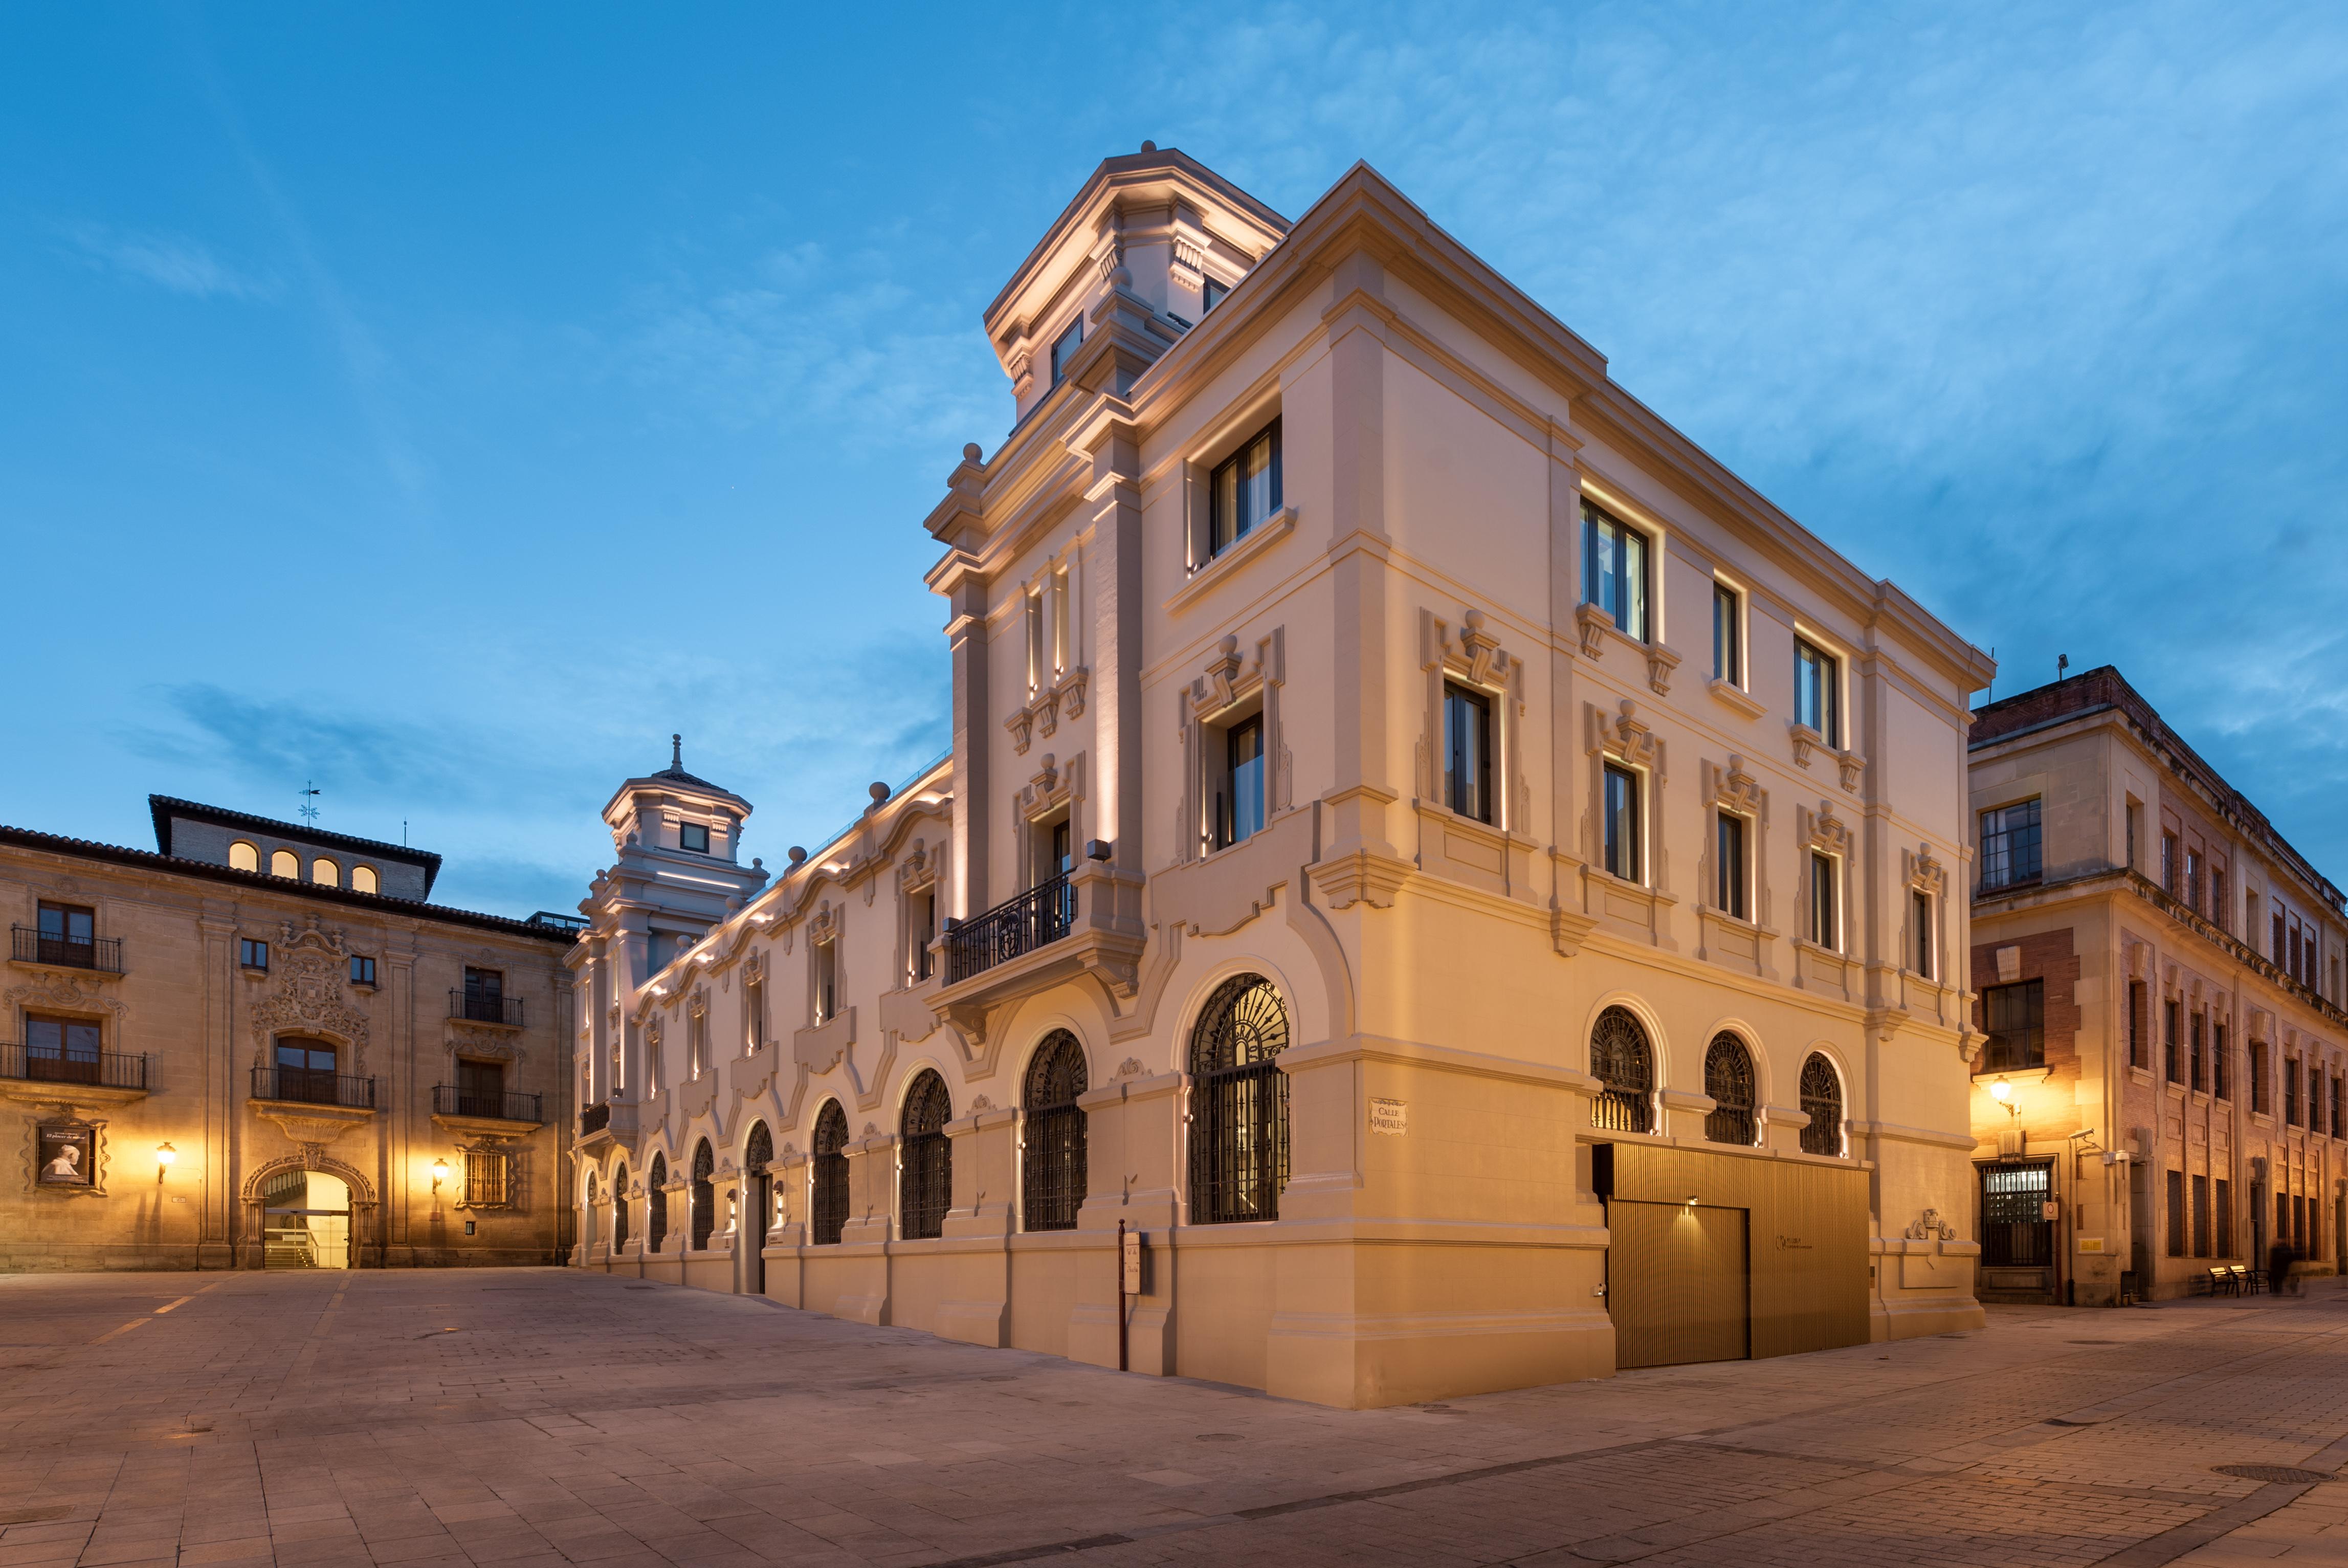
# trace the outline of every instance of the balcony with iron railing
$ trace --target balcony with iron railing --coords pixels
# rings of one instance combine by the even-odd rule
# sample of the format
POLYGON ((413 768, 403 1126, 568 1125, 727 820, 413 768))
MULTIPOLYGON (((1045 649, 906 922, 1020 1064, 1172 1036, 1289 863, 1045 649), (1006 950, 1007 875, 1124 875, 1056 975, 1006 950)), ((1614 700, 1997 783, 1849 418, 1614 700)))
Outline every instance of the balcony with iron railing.
POLYGON ((448 1019, 487 1023, 519 1028, 524 1026, 524 999, 453 988, 449 992, 448 1019))
POLYGON ((20 1044, 0 1044, 0 1080, 82 1086, 140 1093, 148 1089, 148 1059, 145 1056, 27 1047, 20 1044))
POLYGON ((322 1069, 285 1067, 258 1067, 252 1069, 252 1099, 370 1110, 376 1108, 376 1080, 371 1077, 345 1075, 322 1069))
POLYGON ((442 1084, 433 1088, 433 1107, 435 1115, 534 1123, 541 1121, 541 1096, 534 1093, 469 1090, 460 1086, 442 1084))
POLYGON ((607 1130, 611 1120, 612 1108, 608 1102, 597 1102, 582 1108, 580 1118, 580 1129, 582 1137, 607 1130))
POLYGON ((12 929, 12 959, 16 962, 68 967, 112 975, 122 974, 120 938, 74 937, 15 924, 12 929))
POLYGON ((1067 873, 1061 873, 951 929, 946 934, 946 985, 952 985, 1066 937, 1074 926, 1077 912, 1077 893, 1067 873))

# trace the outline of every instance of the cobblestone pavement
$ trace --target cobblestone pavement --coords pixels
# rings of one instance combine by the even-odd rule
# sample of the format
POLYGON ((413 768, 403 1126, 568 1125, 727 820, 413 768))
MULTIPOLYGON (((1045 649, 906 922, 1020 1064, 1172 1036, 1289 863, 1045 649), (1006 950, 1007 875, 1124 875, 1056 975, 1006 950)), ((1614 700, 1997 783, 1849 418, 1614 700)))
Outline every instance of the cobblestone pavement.
POLYGON ((1613 1379, 1380 1411, 1338 1412, 1197 1382, 1145 1378, 805 1315, 759 1302, 557 1270, 0 1277, 0 1564, 635 1564, 1320 1563, 1963 1564, 2348 1563, 2348 1485, 2231 1477, 2216 1465, 2335 1468, 2348 1454, 2348 1293, 2098 1311, 1993 1308, 1987 1331, 1782 1359, 1627 1373, 1613 1379))

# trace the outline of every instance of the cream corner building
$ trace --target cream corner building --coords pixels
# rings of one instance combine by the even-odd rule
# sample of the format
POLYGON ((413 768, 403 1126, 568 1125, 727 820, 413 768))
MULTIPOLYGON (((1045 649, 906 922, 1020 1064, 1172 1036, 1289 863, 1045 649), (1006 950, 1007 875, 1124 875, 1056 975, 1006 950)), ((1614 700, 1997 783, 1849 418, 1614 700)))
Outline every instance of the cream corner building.
POLYGON ((623 785, 605 812, 618 858, 582 905, 592 928, 571 954, 582 1021, 581 1262, 932 1332, 1356 1408, 1608 1374, 1619 1367, 1775 1353, 1977 1326, 1968 1095, 1966 707, 1992 664, 1897 589, 1845 562, 1611 381, 1605 359, 1359 164, 1292 224, 1180 153, 1150 149, 1101 164, 984 314, 1017 416, 997 451, 969 448, 928 521, 953 671, 953 750, 770 881, 736 849, 748 802, 672 766, 623 785), (1138 1278, 1118 1267, 1119 1227, 1139 1237, 1138 1278))

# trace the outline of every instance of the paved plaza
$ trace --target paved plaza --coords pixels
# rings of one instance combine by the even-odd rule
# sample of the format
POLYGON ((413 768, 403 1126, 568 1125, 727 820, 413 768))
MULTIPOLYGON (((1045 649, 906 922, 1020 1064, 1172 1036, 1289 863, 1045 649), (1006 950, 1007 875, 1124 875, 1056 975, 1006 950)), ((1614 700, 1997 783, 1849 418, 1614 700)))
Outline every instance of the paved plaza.
POLYGON ((1993 1308, 1986 1332, 1766 1361, 1641 1371, 1601 1381, 1363 1413, 1324 1409, 1214 1385, 1140 1377, 802 1315, 761 1302, 560 1270, 0 1276, 0 1564, 830 1564, 1790 1563, 2348 1563, 2348 1485, 2220 1474, 2230 1464, 2332 1470, 2348 1453, 2348 1293, 2098 1311, 1993 1308))

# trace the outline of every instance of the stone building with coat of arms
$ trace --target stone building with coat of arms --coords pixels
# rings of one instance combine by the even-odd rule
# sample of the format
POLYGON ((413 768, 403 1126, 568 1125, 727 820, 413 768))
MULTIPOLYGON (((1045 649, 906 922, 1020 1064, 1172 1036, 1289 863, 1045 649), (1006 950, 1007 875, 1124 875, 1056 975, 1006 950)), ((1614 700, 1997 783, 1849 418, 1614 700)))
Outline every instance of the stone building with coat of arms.
POLYGON ((545 914, 523 921, 431 904, 438 854, 160 796, 150 797, 155 851, 0 826, 0 902, 11 935, 0 1000, 0 1271, 547 1264, 571 1242, 567 1186, 569 993, 561 965, 579 922, 545 914))

